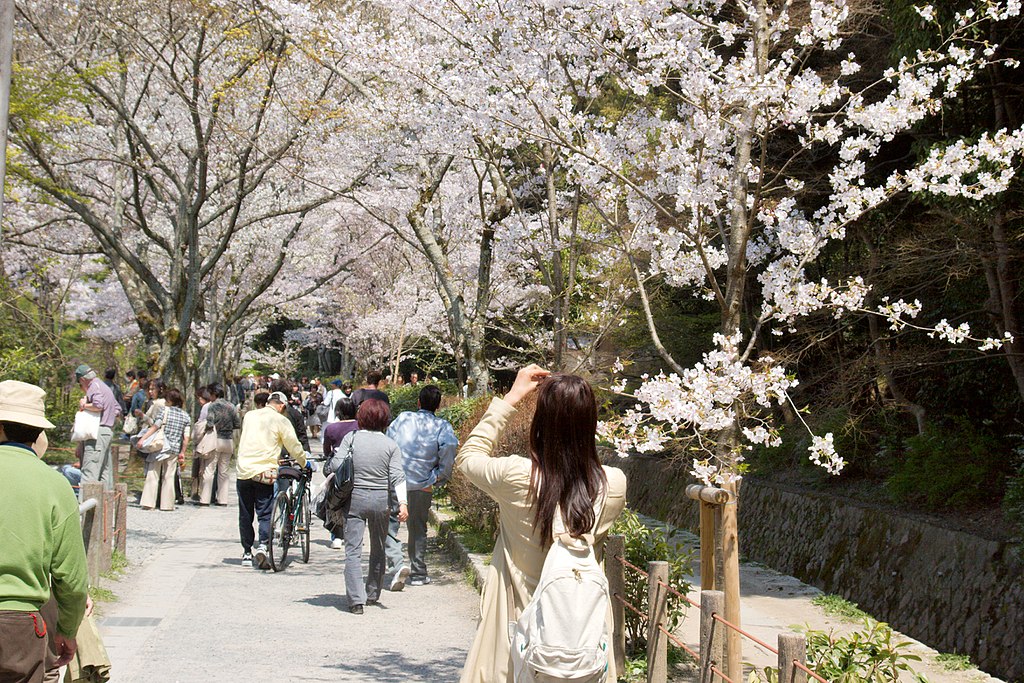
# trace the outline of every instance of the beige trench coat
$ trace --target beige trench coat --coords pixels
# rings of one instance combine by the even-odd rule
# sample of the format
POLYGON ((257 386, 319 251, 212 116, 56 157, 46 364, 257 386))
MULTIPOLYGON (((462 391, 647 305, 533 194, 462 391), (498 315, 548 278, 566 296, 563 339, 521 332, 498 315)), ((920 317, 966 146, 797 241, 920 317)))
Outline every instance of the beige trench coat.
MULTIPOLYGON (((459 452, 455 466, 474 484, 498 503, 500 512, 499 536, 494 549, 491 563, 487 568, 480 604, 480 622, 459 683, 509 683, 513 682, 510 658, 508 599, 510 592, 517 618, 531 598, 539 580, 547 549, 533 529, 533 511, 527 500, 532 461, 520 456, 497 458, 490 457, 509 417, 516 409, 496 397, 459 452)), ((604 541, 613 522, 625 506, 626 480, 622 471, 616 468, 604 467, 608 482, 608 495, 597 529, 597 557, 602 561, 604 541)), ((615 682, 614 662, 610 662, 608 681, 615 682)))

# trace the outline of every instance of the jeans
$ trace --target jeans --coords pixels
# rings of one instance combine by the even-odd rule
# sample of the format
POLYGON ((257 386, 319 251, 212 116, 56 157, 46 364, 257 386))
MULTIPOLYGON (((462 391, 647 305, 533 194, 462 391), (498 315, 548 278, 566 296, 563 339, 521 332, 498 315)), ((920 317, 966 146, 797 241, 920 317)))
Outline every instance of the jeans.
POLYGON ((415 578, 427 578, 427 569, 425 561, 428 518, 432 500, 432 491, 410 490, 408 494, 408 508, 409 516, 407 521, 408 535, 408 549, 410 561, 410 577, 415 578))
POLYGON ((355 488, 352 493, 344 528, 346 562, 345 567, 345 584, 350 606, 365 604, 368 600, 373 601, 379 599, 385 571, 384 543, 388 525, 388 492, 384 490, 374 490, 355 488), (361 561, 364 531, 369 527, 370 545, 369 567, 364 586, 361 561))
POLYGON ((239 502, 239 529, 241 545, 246 553, 251 553, 255 538, 253 526, 254 515, 258 519, 259 537, 259 545, 266 545, 270 536, 270 525, 274 496, 274 485, 260 483, 253 480, 239 479, 237 483, 237 491, 239 502))

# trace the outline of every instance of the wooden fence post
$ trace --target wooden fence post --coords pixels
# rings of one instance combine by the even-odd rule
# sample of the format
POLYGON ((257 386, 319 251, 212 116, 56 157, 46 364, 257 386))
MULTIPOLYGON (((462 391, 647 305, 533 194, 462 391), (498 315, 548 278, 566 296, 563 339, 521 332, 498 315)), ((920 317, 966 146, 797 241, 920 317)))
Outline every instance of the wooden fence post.
POLYGON ((647 658, 648 666, 647 683, 665 683, 667 679, 667 636, 661 629, 667 625, 667 607, 668 561, 650 561, 648 565, 649 580, 648 591, 648 620, 647 658))
MULTIPOLYGON (((741 627, 740 581, 739 570, 738 511, 739 481, 735 480, 721 486, 732 494, 731 501, 721 506, 722 533, 722 568, 723 582, 721 587, 725 595, 724 618, 737 627, 741 627)), ((742 637, 735 629, 729 628, 726 635, 726 665, 725 673, 735 682, 743 679, 742 658, 742 637)))
POLYGON ((127 527, 126 523, 127 511, 127 497, 128 495, 127 484, 123 483, 118 483, 115 487, 115 504, 114 508, 115 522, 115 547, 122 555, 126 555, 126 537, 127 527))
POLYGON ((806 639, 803 634, 793 633, 779 633, 778 638, 778 647, 779 653, 778 657, 779 683, 807 683, 808 678, 805 672, 793 665, 794 659, 806 665, 806 639))
POLYGON ((99 574, 111 568, 111 549, 110 516, 113 511, 104 496, 103 485, 100 481, 90 481, 82 484, 82 503, 95 498, 97 506, 87 511, 82 519, 82 539, 85 544, 86 565, 89 572, 89 585, 99 586, 99 574))
POLYGON ((712 665, 721 670, 725 660, 725 627, 714 619, 714 615, 723 615, 725 604, 724 593, 720 591, 701 590, 700 626, 700 683, 713 683, 714 675, 711 671, 712 665))
POLYGON ((626 600, 625 577, 625 568, 619 558, 624 558, 624 537, 620 535, 610 535, 606 538, 604 554, 605 571, 609 587, 609 592, 612 597, 611 603, 613 618, 612 645, 613 659, 617 674, 621 676, 625 669, 625 605, 614 597, 618 596, 626 600))
POLYGON ((700 585, 702 590, 715 590, 715 504, 703 501, 699 501, 700 558, 700 585))

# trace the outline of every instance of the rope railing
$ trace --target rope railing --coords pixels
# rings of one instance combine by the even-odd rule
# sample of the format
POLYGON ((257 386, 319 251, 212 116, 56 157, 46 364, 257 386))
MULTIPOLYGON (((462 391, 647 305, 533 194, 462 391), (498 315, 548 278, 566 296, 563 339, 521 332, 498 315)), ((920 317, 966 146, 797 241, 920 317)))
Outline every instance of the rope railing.
POLYGON ((644 570, 631 563, 622 556, 620 555, 613 556, 624 566, 633 570, 641 575, 645 578, 649 578, 649 574, 644 570))
POLYGON ((713 619, 721 623, 727 627, 737 632, 752 641, 771 651, 775 655, 779 655, 779 650, 749 633, 743 630, 739 627, 726 620, 716 613, 712 615, 713 619))
POLYGON ((827 680, 808 668, 804 663, 798 660, 794 659, 792 663, 794 667, 799 669, 821 683, 830 683, 827 680))
POLYGON ((699 653, 689 647, 662 626, 658 626, 659 629, 673 644, 682 649, 693 657, 698 663, 701 661, 699 653))
POLYGON ((647 617, 641 610, 634 606, 619 594, 617 592, 613 597, 619 601, 624 607, 630 610, 638 615, 646 621, 647 617))
POLYGON ((742 667, 737 673, 726 662, 725 630, 710 627, 716 622, 751 641, 777 657, 781 675, 789 676, 798 669, 820 683, 830 683, 827 679, 810 670, 803 661, 803 637, 798 634, 779 633, 779 647, 773 646, 720 615, 724 610, 723 593, 715 591, 701 591, 702 604, 668 584, 667 562, 650 562, 650 571, 646 571, 625 559, 621 536, 615 539, 615 551, 608 554, 617 562, 605 564, 614 600, 617 627, 615 649, 617 661, 623 661, 625 648, 625 635, 622 627, 625 617, 625 610, 639 616, 646 629, 648 644, 648 682, 659 683, 667 680, 666 657, 666 646, 670 643, 686 652, 699 664, 703 663, 701 682, 708 683, 715 679, 728 683, 737 683, 730 675, 743 678, 742 667), (706 613, 701 620, 700 651, 691 648, 667 628, 667 610, 666 601, 669 594, 706 613), (625 585, 625 572, 627 568, 647 580, 650 605, 647 613, 624 598, 621 591, 625 585), (707 647, 707 658, 702 659, 701 653, 707 647), (802 658, 787 661, 789 655, 802 658), (798 643, 799 650, 794 650, 794 641, 798 643), (719 665, 725 666, 729 673, 720 669, 719 665))
POLYGON ((719 669, 713 665, 709 667, 711 672, 727 683, 736 683, 719 669))

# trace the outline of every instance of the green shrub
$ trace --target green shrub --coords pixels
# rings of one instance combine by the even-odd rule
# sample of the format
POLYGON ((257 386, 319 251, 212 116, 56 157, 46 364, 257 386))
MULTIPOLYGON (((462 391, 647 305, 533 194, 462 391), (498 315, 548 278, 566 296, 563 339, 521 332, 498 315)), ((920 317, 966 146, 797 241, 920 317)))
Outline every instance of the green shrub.
POLYGON ((1002 509, 1007 520, 1016 527, 1018 537, 1024 537, 1024 443, 1015 447, 1014 471, 1007 479, 1005 496, 1002 503, 1002 509))
POLYGON ((1005 445, 992 435, 983 432, 966 420, 959 420, 952 428, 932 427, 924 434, 906 439, 904 455, 894 463, 894 472, 886 481, 887 490, 900 502, 935 510, 971 507, 990 503, 993 487, 1003 483, 1008 471, 1005 445))
POLYGON ((388 396, 393 417, 405 411, 413 411, 417 410, 417 404, 419 393, 423 385, 415 385, 407 384, 398 386, 387 385, 385 392, 388 396))
MULTIPOLYGON (((612 527, 611 533, 624 535, 625 557, 632 564, 645 570, 650 561, 667 561, 669 565, 669 585, 684 596, 690 590, 690 583, 683 578, 690 574, 693 558, 693 551, 683 551, 669 543, 663 530, 647 527, 633 511, 626 508, 612 527)), ((646 620, 627 608, 625 614, 627 645, 627 657, 641 652, 646 649, 646 620)), ((648 583, 646 578, 627 567, 625 571, 626 601, 646 614, 647 606, 648 583)), ((678 627, 685 615, 687 603, 670 592, 668 599, 668 630, 673 631, 678 627)), ((614 560, 606 557, 606 562, 614 560)))
POLYGON ((488 396, 461 400, 449 406, 443 408, 437 411, 437 415, 449 421, 452 425, 457 433, 462 427, 477 411, 481 405, 485 406, 490 402, 490 397, 488 396))
MULTIPOLYGON (((895 634, 888 625, 865 617, 863 628, 845 636, 813 630, 806 630, 808 668, 832 683, 898 683, 902 680, 927 683, 927 678, 913 670, 910 663, 921 661, 919 657, 907 651, 910 641, 894 642, 895 634)), ((752 673, 747 683, 762 681, 768 683, 778 683, 778 669, 767 667, 762 674, 752 673)))

